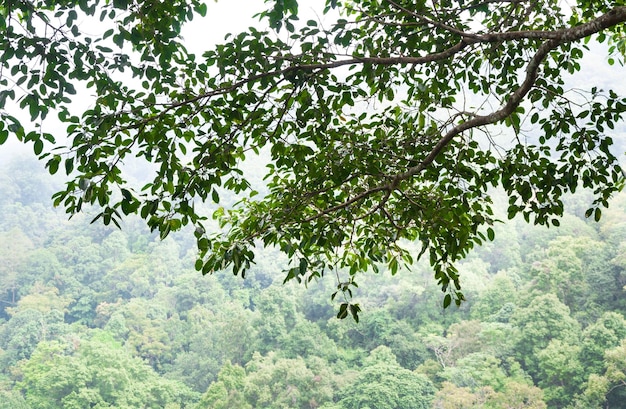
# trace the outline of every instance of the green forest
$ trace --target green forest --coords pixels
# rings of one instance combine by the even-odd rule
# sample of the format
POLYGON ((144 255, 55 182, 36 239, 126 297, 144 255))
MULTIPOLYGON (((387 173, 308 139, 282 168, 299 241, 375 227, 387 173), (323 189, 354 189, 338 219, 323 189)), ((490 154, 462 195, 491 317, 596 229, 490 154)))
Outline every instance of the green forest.
MULTIPOLYGON (((566 198, 566 212, 559 228, 534 227, 521 218, 495 224, 496 240, 478 248, 458 265, 466 301, 459 307, 442 308, 443 294, 426 262, 392 275, 381 265, 379 274, 364 274, 353 296, 361 307, 360 321, 336 319, 338 299, 330 299, 337 278, 325 276, 304 286, 291 281, 283 285, 286 258, 273 248, 264 249, 244 280, 226 271, 204 277, 193 268, 197 253, 193 236, 184 230, 161 241, 157 232, 151 234, 141 221, 129 218, 120 228, 89 223, 94 216, 85 211, 68 220, 66 213, 51 206, 50 197, 59 187, 37 160, 18 157, 3 160, 0 180, 0 409, 165 408, 213 409, 222 408, 383 409, 540 408, 626 408, 626 193, 616 197, 598 224, 583 217, 590 197, 583 191, 566 198)), ((499 194, 495 191, 495 207, 505 209, 499 194)))

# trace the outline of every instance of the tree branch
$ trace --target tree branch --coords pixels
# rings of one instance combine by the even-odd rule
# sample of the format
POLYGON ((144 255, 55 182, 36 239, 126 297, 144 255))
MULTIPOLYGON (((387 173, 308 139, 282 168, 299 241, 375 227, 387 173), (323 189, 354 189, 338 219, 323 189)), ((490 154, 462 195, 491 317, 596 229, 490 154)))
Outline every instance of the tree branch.
POLYGON ((448 144, 454 137, 469 129, 495 123, 504 119, 513 113, 533 86, 537 78, 541 62, 545 59, 550 52, 562 44, 581 39, 605 29, 626 21, 626 6, 616 8, 594 20, 586 24, 568 29, 556 31, 561 35, 557 38, 551 39, 540 46, 528 64, 526 70, 526 78, 517 90, 512 93, 504 106, 500 109, 488 115, 477 116, 452 128, 447 134, 443 136, 425 159, 418 165, 408 169, 405 173, 395 176, 400 180, 405 180, 422 171, 433 162, 436 157, 448 144))
MULTIPOLYGON (((312 71, 327 70, 355 64, 390 65, 419 65, 448 59, 464 49, 467 45, 526 39, 549 40, 556 40, 555 44, 551 49, 563 43, 578 40, 620 23, 626 22, 626 6, 619 6, 590 22, 575 27, 551 31, 518 31, 483 34, 482 35, 464 32, 438 23, 436 25, 462 37, 461 41, 443 51, 422 56, 362 57, 356 57, 325 63, 293 65, 283 69, 253 75, 229 85, 193 97, 188 99, 167 105, 164 110, 154 115, 143 118, 136 126, 160 119, 169 112, 181 106, 234 91, 248 84, 253 83, 264 78, 283 76, 295 71, 312 71)), ((391 4, 395 4, 392 0, 388 0, 391 4)))
MULTIPOLYGON (((392 188, 396 189, 399 182, 408 179, 427 168, 452 140, 452 139, 466 130, 498 122, 511 115, 532 88, 537 78, 541 62, 545 59, 552 50, 565 43, 578 40, 626 21, 626 6, 616 8, 592 21, 582 25, 553 32, 558 34, 541 45, 529 62, 526 68, 526 76, 524 82, 511 94, 506 103, 502 108, 488 115, 476 116, 457 125, 445 134, 421 163, 396 176, 391 183, 367 190, 342 203, 326 209, 316 215, 307 218, 304 222, 309 222, 323 216, 347 207, 375 193, 392 188)), ((463 42, 457 44, 462 48, 463 42)))

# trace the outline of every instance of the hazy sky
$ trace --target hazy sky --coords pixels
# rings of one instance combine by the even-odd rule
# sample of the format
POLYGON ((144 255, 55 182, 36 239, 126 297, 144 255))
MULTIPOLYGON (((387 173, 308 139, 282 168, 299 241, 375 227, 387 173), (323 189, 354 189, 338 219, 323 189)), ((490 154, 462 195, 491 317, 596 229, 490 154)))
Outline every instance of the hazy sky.
MULTIPOLYGON (((215 2, 210 0, 206 2, 208 10, 205 18, 197 18, 183 28, 183 35, 187 48, 199 55, 211 45, 222 43, 227 33, 239 33, 251 26, 258 28, 267 28, 266 22, 260 22, 258 18, 252 18, 253 15, 268 8, 262 0, 222 0, 215 2)), ((299 19, 304 22, 310 19, 323 19, 322 12, 324 0, 299 0, 299 19)))

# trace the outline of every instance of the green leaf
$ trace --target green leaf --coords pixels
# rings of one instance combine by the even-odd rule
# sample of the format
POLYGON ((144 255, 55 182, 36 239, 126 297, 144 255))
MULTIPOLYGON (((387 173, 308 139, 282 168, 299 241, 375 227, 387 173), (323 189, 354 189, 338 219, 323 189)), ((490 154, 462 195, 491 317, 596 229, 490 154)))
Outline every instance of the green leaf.
POLYGON ((357 304, 351 304, 349 305, 350 313, 356 323, 360 322, 359 321, 359 318, 358 313, 361 312, 360 306, 357 304))
POLYGON ((46 165, 50 174, 55 175, 58 170, 59 165, 60 161, 60 157, 56 156, 55 156, 49 160, 46 165))
POLYGON ((393 257, 389 262, 389 269, 392 275, 396 275, 397 272, 399 267, 397 258, 395 257, 393 257))
POLYGON ((73 158, 67 158, 64 163, 65 163, 65 170, 67 175, 71 174, 74 168, 74 162, 73 158))
POLYGON ((340 306, 339 311, 337 314, 337 318, 339 319, 343 319, 347 318, 348 314, 348 308, 349 304, 347 303, 342 303, 340 306))
POLYGON ((207 13, 207 7, 206 3, 201 3, 197 5, 196 11, 203 17, 205 17, 207 13))
POLYGON ((308 261, 304 258, 300 258, 299 263, 298 274, 302 276, 306 274, 308 266, 308 261))
POLYGON ((36 139, 34 142, 33 148, 34 152, 36 155, 40 155, 42 153, 43 149, 43 141, 40 139, 36 139))

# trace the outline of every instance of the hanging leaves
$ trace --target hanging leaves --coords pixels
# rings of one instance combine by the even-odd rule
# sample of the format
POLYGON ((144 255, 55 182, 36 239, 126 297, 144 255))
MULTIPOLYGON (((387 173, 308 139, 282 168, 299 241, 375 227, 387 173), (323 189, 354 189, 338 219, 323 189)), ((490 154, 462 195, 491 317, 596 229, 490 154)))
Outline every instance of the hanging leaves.
POLYGON ((196 57, 187 52, 179 35, 182 24, 209 11, 200 1, 67 1, 53 6, 41 0, 1 8, 4 35, 0 39, 0 144, 12 135, 32 146, 53 174, 62 168, 68 176, 66 189, 54 195, 53 201, 73 215, 89 203, 100 210, 95 219, 118 225, 122 215, 137 213, 162 237, 187 225, 194 225, 199 252, 196 268, 204 274, 226 269, 243 276, 254 261, 256 245, 275 246, 290 258, 285 280, 309 282, 332 270, 344 299, 337 316, 358 319, 359 305, 350 301, 359 273, 387 268, 394 274, 425 254, 429 258, 446 306, 462 303, 461 279, 454 265, 475 246, 495 238, 490 190, 501 185, 509 196, 508 217, 520 214, 529 222, 557 226, 564 209, 561 197, 581 186, 594 190, 595 199, 586 215, 598 220, 611 195, 623 187, 624 175, 611 148, 611 133, 626 112, 626 100, 615 92, 593 89, 573 95, 564 87, 564 74, 579 71, 587 50, 581 42, 596 34, 613 40, 612 57, 623 63, 622 35, 626 6, 580 4, 566 17, 557 2, 526 4, 504 1, 419 4, 399 0, 380 2, 326 2, 326 11, 341 14, 334 24, 299 23, 297 0, 268 0, 269 10, 258 14, 268 29, 250 28, 196 57), (242 166, 254 153, 266 163, 266 192, 257 196, 242 166), (137 187, 127 181, 122 164, 132 156, 153 165, 147 184, 137 187), (229 203, 212 214, 221 231, 207 231, 199 202, 229 203), (43 121, 52 111, 67 126, 65 134, 53 136, 43 131, 43 121), (80 28, 92 18, 109 24, 101 36, 91 37, 80 28), (72 104, 72 98, 84 90, 95 98, 82 110, 72 104), (25 125, 9 113, 17 104, 31 121, 25 125), (402 243, 420 240, 423 252, 412 255, 402 243))

